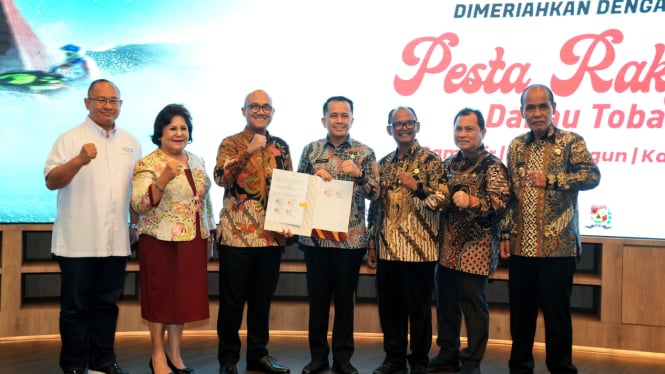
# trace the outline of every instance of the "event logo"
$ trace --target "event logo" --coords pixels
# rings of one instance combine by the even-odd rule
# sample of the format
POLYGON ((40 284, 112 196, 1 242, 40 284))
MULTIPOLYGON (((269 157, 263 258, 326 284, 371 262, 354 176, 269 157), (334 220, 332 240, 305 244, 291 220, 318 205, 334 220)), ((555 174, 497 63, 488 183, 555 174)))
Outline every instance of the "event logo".
POLYGON ((609 208, 605 205, 591 205, 589 220, 590 224, 585 227, 589 228, 593 228, 597 227, 607 229, 611 229, 612 214, 609 208))

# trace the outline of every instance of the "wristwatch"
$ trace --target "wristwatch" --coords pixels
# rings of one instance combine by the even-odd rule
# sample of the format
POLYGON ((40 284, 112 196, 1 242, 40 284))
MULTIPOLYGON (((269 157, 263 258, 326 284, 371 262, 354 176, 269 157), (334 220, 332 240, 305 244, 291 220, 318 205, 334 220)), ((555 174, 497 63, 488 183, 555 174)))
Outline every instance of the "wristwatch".
POLYGON ((129 223, 129 228, 131 229, 135 229, 135 230, 139 228, 139 227, 138 223, 129 223))

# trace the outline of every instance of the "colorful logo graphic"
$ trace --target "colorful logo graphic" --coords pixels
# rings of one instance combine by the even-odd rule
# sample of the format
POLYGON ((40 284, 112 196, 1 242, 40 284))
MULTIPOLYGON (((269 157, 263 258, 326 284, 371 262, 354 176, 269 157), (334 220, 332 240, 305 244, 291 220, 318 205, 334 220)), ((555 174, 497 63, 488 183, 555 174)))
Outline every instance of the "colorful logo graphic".
POLYGON ((598 227, 607 229, 611 228, 612 214, 609 208, 605 205, 591 205, 590 214, 589 218, 590 224, 585 227, 590 228, 598 227))

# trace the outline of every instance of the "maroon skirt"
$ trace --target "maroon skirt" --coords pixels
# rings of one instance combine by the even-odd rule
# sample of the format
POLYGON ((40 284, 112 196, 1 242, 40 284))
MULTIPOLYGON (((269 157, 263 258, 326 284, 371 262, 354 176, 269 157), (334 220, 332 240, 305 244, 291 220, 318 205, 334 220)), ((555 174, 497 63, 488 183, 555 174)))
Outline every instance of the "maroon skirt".
POLYGON ((191 241, 182 242, 162 241, 148 235, 141 235, 139 239, 140 291, 141 313, 142 317, 148 321, 169 324, 180 324, 209 318, 209 307, 207 270, 209 246, 207 241, 198 237, 191 241))

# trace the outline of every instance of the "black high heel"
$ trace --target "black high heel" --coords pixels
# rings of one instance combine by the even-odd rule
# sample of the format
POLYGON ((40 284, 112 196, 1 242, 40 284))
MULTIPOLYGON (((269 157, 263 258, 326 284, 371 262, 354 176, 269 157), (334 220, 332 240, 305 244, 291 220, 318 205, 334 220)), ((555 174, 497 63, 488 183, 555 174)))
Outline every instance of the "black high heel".
MULTIPOLYGON (((151 371, 152 374, 155 374, 154 367, 153 368, 152 358, 150 358, 149 363, 149 367, 151 371)), ((169 365, 169 367, 170 367, 168 359, 168 355, 167 358, 167 365, 169 365)), ((173 374, 172 372, 169 374, 173 374)))
POLYGON ((190 369, 192 368, 185 367, 181 369, 176 367, 171 361, 168 355, 168 354, 165 353, 167 364, 173 371, 173 374, 188 374, 195 373, 195 369, 190 369))

